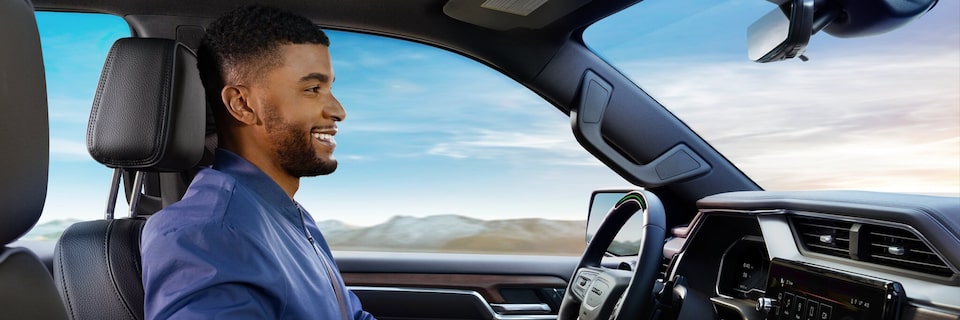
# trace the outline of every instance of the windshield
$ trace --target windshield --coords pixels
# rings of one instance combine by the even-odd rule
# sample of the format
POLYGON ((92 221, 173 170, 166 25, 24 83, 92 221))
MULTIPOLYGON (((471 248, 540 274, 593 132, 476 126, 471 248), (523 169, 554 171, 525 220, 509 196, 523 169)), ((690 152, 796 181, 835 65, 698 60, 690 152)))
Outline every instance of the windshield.
POLYGON ((775 6, 764 0, 687 0, 681 1, 647 0, 594 24, 582 35, 585 43, 650 94, 766 190, 852 189, 954 195, 960 194, 960 9, 957 1, 942 1, 924 16, 902 28, 877 36, 839 39, 822 32, 811 37, 804 62, 799 59, 762 64, 747 59, 746 28, 775 6))

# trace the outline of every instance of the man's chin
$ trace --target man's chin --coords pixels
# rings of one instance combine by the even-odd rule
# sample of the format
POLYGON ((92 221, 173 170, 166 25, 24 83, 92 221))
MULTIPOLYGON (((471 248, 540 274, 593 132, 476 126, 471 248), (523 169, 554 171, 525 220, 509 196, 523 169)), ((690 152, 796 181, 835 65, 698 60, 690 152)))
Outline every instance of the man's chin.
POLYGON ((332 173, 337 169, 338 165, 337 161, 334 159, 330 159, 328 160, 322 161, 308 167, 292 168, 288 168, 288 172, 293 176, 298 177, 311 177, 315 176, 328 175, 332 173))
POLYGON ((331 174, 336 171, 336 170, 338 166, 338 162, 334 159, 329 159, 331 160, 324 161, 321 167, 318 168, 317 174, 311 176, 327 175, 331 174))
POLYGON ((333 160, 331 165, 328 167, 326 167, 324 171, 317 175, 327 175, 331 174, 335 172, 338 166, 338 164, 336 160, 333 160))
POLYGON ((336 158, 331 154, 324 157, 320 158, 319 162, 321 169, 322 173, 317 175, 327 175, 332 173, 336 170, 338 166, 338 162, 336 158))

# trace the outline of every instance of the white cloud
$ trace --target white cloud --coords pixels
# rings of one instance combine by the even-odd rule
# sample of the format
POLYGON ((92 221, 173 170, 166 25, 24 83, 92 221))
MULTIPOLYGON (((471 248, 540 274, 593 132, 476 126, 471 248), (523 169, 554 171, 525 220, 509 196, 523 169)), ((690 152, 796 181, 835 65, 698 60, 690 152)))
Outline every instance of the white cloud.
POLYGON ((426 93, 428 91, 423 86, 412 81, 401 79, 387 79, 380 81, 379 85, 383 88, 381 94, 388 96, 391 96, 403 94, 412 94, 421 95, 426 93))
POLYGON ((348 154, 344 155, 337 155, 336 158, 341 159, 353 161, 368 161, 373 159, 372 157, 365 155, 348 154))
POLYGON ((771 64, 693 64, 676 61, 661 61, 629 64, 625 73, 636 75, 639 83, 761 185, 769 189, 832 189, 843 188, 921 192, 960 193, 960 53, 954 48, 943 52, 922 51, 911 54, 859 56, 852 58, 813 57, 809 62, 790 61, 771 64))
POLYGON ((92 98, 69 97, 63 96, 52 95, 48 98, 49 118, 52 123, 86 124, 91 110, 92 98))
POLYGON ((524 132, 515 131, 511 132, 480 129, 460 134, 447 141, 437 143, 428 150, 426 154, 461 159, 467 158, 507 160, 515 164, 526 164, 533 165, 540 164, 588 166, 603 166, 600 162, 587 153, 575 140, 567 128, 549 127, 542 127, 524 132))
POLYGON ((71 140, 56 138, 51 138, 49 147, 51 156, 56 157, 61 160, 92 161, 92 160, 89 154, 85 143, 71 140))

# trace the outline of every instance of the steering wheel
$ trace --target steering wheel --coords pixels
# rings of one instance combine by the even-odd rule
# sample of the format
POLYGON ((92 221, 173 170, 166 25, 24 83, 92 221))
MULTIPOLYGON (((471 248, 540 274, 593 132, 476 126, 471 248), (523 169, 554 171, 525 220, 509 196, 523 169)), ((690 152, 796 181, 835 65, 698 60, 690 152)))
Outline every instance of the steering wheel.
POLYGON ((660 266, 665 235, 665 215, 662 203, 653 193, 645 190, 628 192, 609 212, 602 222, 585 251, 574 274, 569 283, 559 309, 558 320, 648 319, 653 311, 653 297, 654 283, 660 266), (601 267, 601 261, 606 251, 623 225, 635 214, 641 214, 643 231, 637 265, 634 272, 601 267))

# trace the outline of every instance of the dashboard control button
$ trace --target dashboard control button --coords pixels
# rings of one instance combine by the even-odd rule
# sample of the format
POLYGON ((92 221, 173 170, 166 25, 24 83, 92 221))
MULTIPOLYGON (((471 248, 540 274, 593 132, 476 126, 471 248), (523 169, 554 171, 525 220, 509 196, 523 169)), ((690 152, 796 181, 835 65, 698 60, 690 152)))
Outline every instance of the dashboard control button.
POLYGON ((791 293, 786 293, 782 303, 782 314, 788 317, 793 314, 793 304, 795 300, 795 295, 791 293))
POLYGON ((775 318, 779 319, 779 315, 781 314, 781 309, 780 304, 783 300, 784 296, 784 292, 779 292, 777 293, 777 297, 775 300, 775 307, 773 311, 775 316, 778 316, 775 318))
POLYGON ((828 320, 832 319, 832 306, 825 304, 821 304, 820 307, 819 312, 819 316, 816 320, 828 320))
POLYGON ((793 310, 794 314, 794 319, 797 320, 803 320, 805 319, 804 315, 805 315, 804 311, 805 311, 806 298, 801 297, 797 296, 795 301, 793 310))
POLYGON ((806 314, 805 319, 808 320, 817 320, 819 306, 818 302, 812 299, 808 299, 806 306, 806 314))

